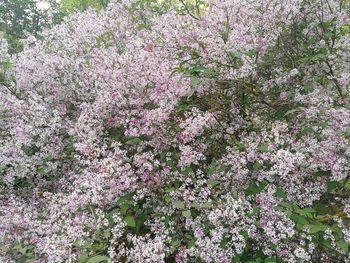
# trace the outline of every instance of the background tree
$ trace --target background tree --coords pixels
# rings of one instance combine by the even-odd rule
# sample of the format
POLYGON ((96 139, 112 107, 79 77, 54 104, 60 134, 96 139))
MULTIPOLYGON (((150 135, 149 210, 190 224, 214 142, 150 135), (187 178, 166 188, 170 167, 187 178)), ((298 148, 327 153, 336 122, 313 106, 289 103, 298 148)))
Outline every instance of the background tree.
POLYGON ((21 50, 22 45, 20 39, 24 38, 29 34, 36 36, 40 32, 45 28, 60 21, 62 16, 59 9, 59 3, 54 0, 37 1, 33 0, 5 0, 0 2, 0 31, 5 32, 5 37, 9 43, 9 53, 15 53, 21 50))
POLYGON ((83 11, 90 7, 97 9, 95 10, 100 10, 108 6, 109 0, 63 0, 61 1, 60 2, 60 9, 62 13, 66 15, 74 11, 75 10, 83 11))

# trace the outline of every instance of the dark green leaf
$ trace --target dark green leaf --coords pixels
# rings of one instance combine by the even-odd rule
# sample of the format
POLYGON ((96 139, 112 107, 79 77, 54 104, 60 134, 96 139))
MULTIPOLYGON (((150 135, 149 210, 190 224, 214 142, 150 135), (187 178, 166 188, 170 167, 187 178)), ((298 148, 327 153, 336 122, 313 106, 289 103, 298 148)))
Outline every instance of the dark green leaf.
POLYGON ((286 195, 283 189, 279 187, 278 187, 276 191, 276 196, 281 198, 285 198, 286 196, 286 195))
POLYGON ((319 177, 324 176, 328 177, 332 176, 332 175, 331 171, 320 171, 322 170, 318 171, 312 174, 315 176, 319 177))

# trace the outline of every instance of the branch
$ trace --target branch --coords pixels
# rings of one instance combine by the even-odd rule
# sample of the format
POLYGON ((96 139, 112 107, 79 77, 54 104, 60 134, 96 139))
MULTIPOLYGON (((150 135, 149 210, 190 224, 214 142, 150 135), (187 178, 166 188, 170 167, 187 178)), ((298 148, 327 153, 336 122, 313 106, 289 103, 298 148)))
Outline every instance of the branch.
POLYGON ((200 19, 191 13, 186 4, 183 0, 180 0, 181 3, 184 7, 188 15, 189 15, 193 18, 197 20, 201 20, 200 19))
POLYGON ((10 84, 4 82, 0 82, 0 86, 1 85, 6 88, 9 92, 17 98, 21 100, 22 99, 21 96, 20 98, 18 94, 10 88, 10 84))

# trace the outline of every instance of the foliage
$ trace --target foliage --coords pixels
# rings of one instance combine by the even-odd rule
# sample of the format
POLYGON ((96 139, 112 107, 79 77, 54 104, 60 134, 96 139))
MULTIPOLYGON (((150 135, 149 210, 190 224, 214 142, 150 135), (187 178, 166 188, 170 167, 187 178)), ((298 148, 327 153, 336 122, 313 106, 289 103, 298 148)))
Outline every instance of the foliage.
POLYGON ((22 44, 20 40, 25 38, 27 34, 36 35, 41 32, 44 28, 49 26, 53 23, 57 23, 59 19, 56 0, 48 0, 40 1, 41 5, 40 6, 36 0, 4 0, 0 2, 0 32, 5 32, 5 37, 9 43, 9 53, 16 53, 22 50, 22 44))
POLYGON ((60 3, 60 9, 62 13, 66 15, 74 11, 78 10, 83 11, 91 7, 97 10, 100 10, 104 8, 108 5, 109 0, 61 0, 60 3))

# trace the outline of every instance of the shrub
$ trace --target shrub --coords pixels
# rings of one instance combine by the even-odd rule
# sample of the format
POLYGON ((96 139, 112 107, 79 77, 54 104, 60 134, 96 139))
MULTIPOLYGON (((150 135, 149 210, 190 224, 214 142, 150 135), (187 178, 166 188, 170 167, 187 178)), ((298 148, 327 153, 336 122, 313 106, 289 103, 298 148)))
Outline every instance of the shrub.
POLYGON ((152 5, 143 6, 143 2, 111 2, 106 10, 97 13, 90 9, 65 18, 64 23, 44 32, 41 39, 27 38, 22 54, 12 58, 11 73, 1 91, 1 150, 0 169, 1 199, 0 214, 1 260, 5 262, 320 262, 346 262, 349 258, 349 200, 350 112, 349 108, 350 68, 349 6, 346 1, 243 0, 221 0, 204 2, 184 2, 156 12, 152 5))

